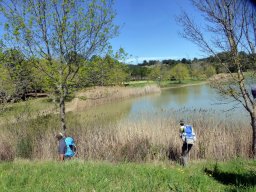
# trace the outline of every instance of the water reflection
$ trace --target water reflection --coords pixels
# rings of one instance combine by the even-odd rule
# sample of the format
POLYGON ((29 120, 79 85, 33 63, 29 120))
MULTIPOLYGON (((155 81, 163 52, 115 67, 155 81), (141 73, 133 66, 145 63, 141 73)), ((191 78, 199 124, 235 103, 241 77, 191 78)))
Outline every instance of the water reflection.
POLYGON ((104 105, 82 112, 91 115, 100 114, 107 117, 109 121, 113 120, 117 121, 122 119, 137 120, 143 115, 151 118, 157 114, 164 115, 164 111, 178 111, 182 109, 185 109, 189 111, 194 110, 203 112, 204 111, 213 111, 217 114, 222 118, 234 118, 241 117, 241 114, 248 115, 245 111, 242 106, 235 104, 239 108, 231 111, 229 110, 233 107, 234 103, 229 102, 225 105, 221 105, 217 104, 218 103, 219 96, 217 92, 206 84, 200 85, 177 88, 167 89, 162 90, 162 94, 155 94, 136 98, 128 99, 124 101, 120 101, 109 104, 104 105), (225 111, 225 116, 223 115, 225 111))
POLYGON ((103 124, 116 122, 124 118, 127 118, 131 110, 132 104, 133 103, 129 100, 124 100, 126 101, 121 101, 112 103, 108 103, 106 104, 93 107, 89 108, 91 109, 86 109, 77 113, 80 119, 81 117, 82 121, 85 118, 88 123, 97 121, 98 124, 103 124))

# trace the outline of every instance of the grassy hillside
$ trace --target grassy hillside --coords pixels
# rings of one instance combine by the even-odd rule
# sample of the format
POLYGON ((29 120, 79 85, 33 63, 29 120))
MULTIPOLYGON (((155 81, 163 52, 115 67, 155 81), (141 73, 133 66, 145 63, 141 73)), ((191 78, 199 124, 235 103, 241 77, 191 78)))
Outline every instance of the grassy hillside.
POLYGON ((205 163, 200 162, 192 164, 188 167, 184 168, 178 165, 169 164, 168 162, 162 163, 152 163, 142 164, 128 163, 114 164, 103 162, 84 162, 77 160, 73 160, 62 163, 60 162, 31 162, 17 161, 13 163, 4 163, 0 164, 0 185, 1 191, 34 191, 123 191, 175 191, 187 191, 191 192, 196 191, 256 191, 256 161, 245 161, 239 160, 222 163, 205 163))

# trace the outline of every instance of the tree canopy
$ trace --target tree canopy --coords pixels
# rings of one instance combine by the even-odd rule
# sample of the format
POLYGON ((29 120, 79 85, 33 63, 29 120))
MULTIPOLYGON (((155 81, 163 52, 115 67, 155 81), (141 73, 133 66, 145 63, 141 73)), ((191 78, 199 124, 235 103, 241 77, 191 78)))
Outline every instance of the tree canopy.
POLYGON ((5 20, 5 33, 3 41, 6 48, 14 48, 22 53, 37 69, 45 74, 56 93, 59 99, 61 122, 61 127, 66 130, 65 119, 65 99, 69 93, 69 86, 75 78, 80 68, 93 54, 97 54, 107 47, 109 40, 117 34, 118 27, 113 22, 115 15, 113 7, 113 0, 33 0, 2 0, 0 3, 0 10, 5 20))

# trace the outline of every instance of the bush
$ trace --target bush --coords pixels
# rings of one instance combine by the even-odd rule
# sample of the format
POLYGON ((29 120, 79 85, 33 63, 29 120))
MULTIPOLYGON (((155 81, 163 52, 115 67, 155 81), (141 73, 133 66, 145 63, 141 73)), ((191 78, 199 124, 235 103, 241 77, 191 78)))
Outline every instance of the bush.
POLYGON ((14 150, 11 144, 5 141, 1 141, 3 142, 0 142, 0 161, 13 161, 15 156, 14 150))
POLYGON ((32 157, 33 148, 32 147, 32 141, 31 137, 27 136, 25 136, 21 138, 20 139, 17 144, 17 155, 22 158, 24 158, 31 159, 32 157))

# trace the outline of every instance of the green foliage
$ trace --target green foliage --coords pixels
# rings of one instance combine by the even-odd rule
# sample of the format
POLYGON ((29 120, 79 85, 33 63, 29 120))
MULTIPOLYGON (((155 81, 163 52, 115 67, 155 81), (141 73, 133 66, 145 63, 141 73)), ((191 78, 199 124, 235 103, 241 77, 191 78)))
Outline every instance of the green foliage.
POLYGON ((129 70, 131 75, 132 80, 136 80, 136 81, 140 80, 147 79, 150 73, 150 69, 147 67, 136 65, 128 65, 129 70))
MULTIPOLYGON (((115 12, 113 8, 113 0, 72 1, 57 1, 53 0, 45 2, 39 0, 31 1, 19 1, 11 2, 4 0, 0 2, 0 10, 5 20, 5 30, 4 40, 7 45, 12 45, 31 61, 36 68, 47 77, 46 79, 48 90, 57 95, 60 101, 60 115, 63 127, 65 130, 65 113, 64 108, 65 100, 69 94, 73 91, 74 87, 75 78, 80 68, 92 55, 101 53, 107 46, 110 39, 118 34, 118 28, 114 23, 115 12)), ((24 83, 28 81, 20 81, 24 83)), ((19 57, 19 54, 14 55, 19 57)), ((28 70, 23 71, 28 72, 28 70)))
POLYGON ((189 78, 189 71, 187 67, 183 64, 179 64, 175 65, 172 69, 171 67, 170 76, 171 77, 173 77, 181 83, 181 81, 186 79, 189 78))
POLYGON ((4 52, 2 59, 0 63, 0 84, 2 85, 0 89, 2 100, 5 99, 9 101, 12 100, 14 101, 22 99, 25 100, 27 94, 33 92, 33 93, 41 91, 45 89, 44 80, 42 77, 42 72, 38 71, 34 66, 32 61, 25 59, 25 57, 19 50, 11 49, 4 52))
POLYGON ((12 81, 10 76, 9 75, 7 68, 1 63, 0 64, 0 87, 1 99, 0 97, 1 102, 6 102, 10 96, 14 94, 15 90, 15 86, 12 81))
POLYGON ((206 77, 208 78, 214 75, 215 73, 216 75, 216 70, 213 66, 209 65, 211 66, 206 67, 205 72, 206 77))
POLYGON ((120 62, 109 55, 106 55, 106 56, 102 58, 97 56, 95 56, 83 66, 79 72, 78 79, 78 84, 80 87, 93 86, 104 86, 115 85, 119 85, 126 81, 127 81, 129 75, 128 71, 128 67, 120 62))
POLYGON ((204 80, 209 78, 215 74, 216 74, 216 66, 215 66, 212 64, 204 62, 195 62, 191 64, 191 71, 190 69, 191 76, 193 79, 204 80))
POLYGON ((149 76, 150 80, 159 81, 160 81, 162 77, 162 73, 161 66, 160 64, 153 66, 153 68, 151 68, 149 76))

